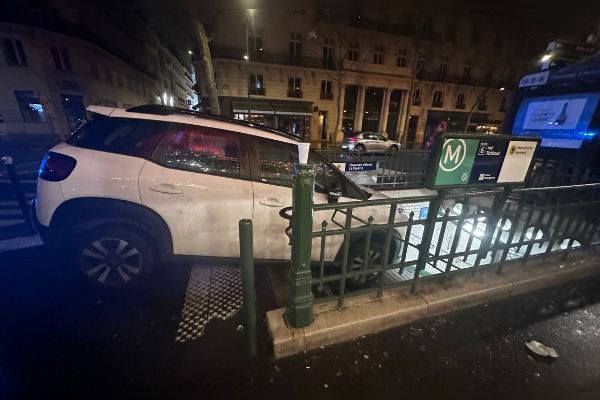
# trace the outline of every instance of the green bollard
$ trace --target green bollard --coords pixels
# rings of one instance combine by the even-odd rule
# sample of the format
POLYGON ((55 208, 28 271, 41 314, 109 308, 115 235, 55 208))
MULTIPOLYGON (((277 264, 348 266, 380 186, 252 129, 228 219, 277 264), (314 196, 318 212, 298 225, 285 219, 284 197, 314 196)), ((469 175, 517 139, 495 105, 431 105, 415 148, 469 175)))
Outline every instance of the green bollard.
POLYGON ((284 316, 288 325, 294 328, 306 327, 313 322, 313 301, 314 297, 311 290, 312 282, 310 266, 311 260, 312 227, 313 221, 313 201, 315 172, 314 165, 299 164, 295 166, 295 171, 293 188, 291 254, 291 268, 287 295, 288 299, 284 316))
POLYGON ((257 356, 256 311, 255 303, 256 297, 254 273, 253 238, 252 222, 250 219, 241 219, 239 223, 240 254, 241 268, 243 305, 250 356, 257 356))

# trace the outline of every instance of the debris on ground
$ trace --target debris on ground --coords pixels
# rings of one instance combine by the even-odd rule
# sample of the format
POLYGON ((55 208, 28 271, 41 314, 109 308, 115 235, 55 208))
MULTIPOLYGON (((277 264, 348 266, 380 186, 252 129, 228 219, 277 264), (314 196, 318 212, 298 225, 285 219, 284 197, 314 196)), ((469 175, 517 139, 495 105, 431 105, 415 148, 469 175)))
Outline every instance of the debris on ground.
POLYGON ((526 343, 526 347, 533 358, 539 361, 543 361, 549 363, 553 362, 558 356, 557 352, 552 348, 544 345, 534 340, 526 343))

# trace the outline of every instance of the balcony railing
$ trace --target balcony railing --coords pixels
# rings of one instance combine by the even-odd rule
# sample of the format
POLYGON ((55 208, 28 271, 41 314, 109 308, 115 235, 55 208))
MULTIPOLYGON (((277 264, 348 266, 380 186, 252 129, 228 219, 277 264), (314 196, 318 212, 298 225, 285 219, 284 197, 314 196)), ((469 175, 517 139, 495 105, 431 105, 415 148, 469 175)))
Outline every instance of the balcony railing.
POLYGON ((432 107, 442 108, 443 106, 443 102, 432 102, 432 107))
POLYGON ((303 96, 303 92, 299 90, 288 90, 287 93, 287 97, 300 98, 304 97, 303 96))
POLYGON ((333 100, 333 93, 320 93, 320 99, 323 100, 333 100))
POLYGON ((479 105, 478 108, 479 111, 487 111, 487 105, 479 105))
POLYGON ((466 105, 464 104, 456 104, 456 107, 454 108, 459 109, 465 109, 466 105))
POLYGON ((265 91, 264 87, 260 88, 249 88, 248 91, 250 95, 265 95, 265 91))
POLYGON ((417 100, 413 100, 412 103, 413 106, 421 106, 421 100, 419 99, 415 99, 417 100))

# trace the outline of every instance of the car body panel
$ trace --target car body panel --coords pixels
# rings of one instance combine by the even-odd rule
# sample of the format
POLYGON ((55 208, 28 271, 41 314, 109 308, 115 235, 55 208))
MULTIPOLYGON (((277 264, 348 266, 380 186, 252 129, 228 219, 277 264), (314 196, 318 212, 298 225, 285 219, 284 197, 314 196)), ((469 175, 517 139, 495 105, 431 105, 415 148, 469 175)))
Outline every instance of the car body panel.
POLYGON ((164 167, 149 161, 142 169, 139 180, 142 204, 157 212, 165 221, 169 227, 173 240, 174 254, 223 257, 239 257, 239 235, 238 224, 241 219, 252 218, 252 204, 253 198, 252 185, 250 181, 164 167), (177 193, 167 193, 159 191, 161 187, 177 193))
POLYGON ((59 148, 55 147, 52 151, 73 157, 77 160, 77 165, 67 178, 59 182, 65 201, 75 198, 84 197, 109 197, 140 204, 140 197, 138 185, 139 172, 146 161, 140 158, 65 145, 59 148))

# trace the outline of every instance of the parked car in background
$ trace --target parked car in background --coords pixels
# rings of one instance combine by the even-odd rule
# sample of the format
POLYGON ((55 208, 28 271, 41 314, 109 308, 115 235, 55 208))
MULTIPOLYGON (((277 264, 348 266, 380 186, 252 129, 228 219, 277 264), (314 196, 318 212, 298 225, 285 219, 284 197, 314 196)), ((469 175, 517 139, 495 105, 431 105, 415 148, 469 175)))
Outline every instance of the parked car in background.
POLYGON ((343 150, 347 151, 370 152, 396 152, 400 149, 401 145, 399 142, 389 139, 378 133, 372 132, 364 132, 353 135, 354 136, 343 139, 341 146, 343 150))
MULTIPOLYGON (((298 138, 270 128, 255 126, 227 118, 164 106, 148 105, 126 109, 92 106, 88 108, 94 117, 73 132, 67 142, 56 145, 46 155, 40 168, 36 197, 32 209, 36 228, 45 243, 62 255, 90 282, 103 287, 126 287, 141 281, 166 260, 180 256, 239 258, 239 220, 253 219, 254 242, 254 257, 263 260, 290 260, 290 245, 285 233, 288 223, 278 212, 292 204, 293 165, 298 163, 298 138)), ((358 186, 336 168, 311 150, 307 161, 315 165, 314 203, 338 202, 386 198, 386 196, 358 186)), ((390 206, 361 207, 361 219, 387 222, 390 206)), ((343 235, 328 240, 324 254, 327 261, 339 266, 343 235)), ((361 270, 365 246, 353 245, 346 268, 361 270)), ((383 255, 385 233, 374 232, 368 254, 383 255)), ((394 232, 390 258, 398 256, 404 228, 394 232)), ((332 210, 314 221, 313 230, 320 230, 322 220, 332 220, 332 210)), ((313 259, 319 260, 319 247, 313 245, 313 259)), ((378 265, 376 256, 371 265, 378 265)))

